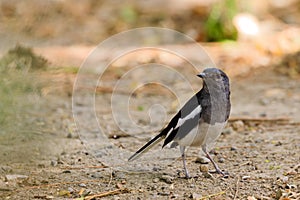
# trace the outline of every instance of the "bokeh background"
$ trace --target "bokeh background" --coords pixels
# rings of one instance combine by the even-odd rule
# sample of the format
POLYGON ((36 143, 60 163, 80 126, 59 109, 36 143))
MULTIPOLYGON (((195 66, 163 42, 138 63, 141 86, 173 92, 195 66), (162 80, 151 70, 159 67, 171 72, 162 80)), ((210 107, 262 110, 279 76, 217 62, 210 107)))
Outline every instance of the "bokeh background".
MULTIPOLYGON (((299 157, 300 141, 299 137, 300 101, 300 0, 203 0, 127 1, 113 0, 109 1, 97 0, 30 0, 0 0, 0 173, 0 191, 4 192, 0 199, 22 199, 26 198, 53 199, 73 198, 92 199, 97 194, 119 199, 140 198, 144 199, 185 198, 199 199, 212 193, 216 194, 215 199, 299 199, 299 157), (189 36, 202 46, 218 67, 224 70, 231 77, 233 107, 230 123, 222 135, 214 155, 220 164, 233 171, 233 176, 227 182, 217 179, 216 183, 199 172, 200 181, 204 178, 204 182, 193 182, 188 184, 183 180, 173 175, 180 172, 161 163, 153 168, 156 173, 137 175, 115 170, 101 162, 101 158, 91 154, 88 148, 96 144, 83 144, 78 135, 78 128, 73 118, 72 105, 73 85, 81 65, 96 46, 113 35, 128 30, 143 27, 159 27, 173 29, 189 36), (116 191, 108 194, 104 191, 116 191)), ((133 151, 155 134, 178 110, 179 104, 173 94, 165 88, 154 84, 138 88, 134 94, 128 94, 124 91, 116 91, 123 95, 132 95, 130 111, 137 124, 151 126, 151 132, 143 132, 138 139, 119 129, 113 121, 109 105, 115 84, 127 72, 137 65, 153 62, 168 65, 190 79, 193 89, 197 91, 200 82, 193 75, 198 72, 188 67, 181 61, 163 52, 143 51, 120 58, 109 67, 102 78, 103 83, 96 88, 82 87, 83 100, 78 105, 87 121, 86 132, 97 134, 97 127, 88 127, 89 115, 85 115, 84 93, 95 93, 98 103, 97 116, 104 131, 115 146, 133 151), (149 107, 160 102, 168 115, 162 120, 150 120, 148 114, 149 107)), ((146 75, 147 71, 132 74, 132 88, 139 84, 138 80, 146 75)), ((194 161, 197 156, 197 151, 191 153, 189 163, 194 166, 193 172, 199 170, 199 166, 194 161)), ((186 99, 193 94, 182 87, 180 82, 170 82, 181 89, 186 99)), ((181 48, 197 57, 187 43, 175 48, 181 48)), ((103 57, 108 60, 113 59, 113 52, 105 52, 103 57)), ((140 165, 152 167, 147 157, 140 165)), ((98 78, 93 74, 87 74, 86 79, 98 78)), ((128 132, 134 132, 135 128, 128 126, 128 132)), ((177 170, 182 166, 177 162, 177 170)))

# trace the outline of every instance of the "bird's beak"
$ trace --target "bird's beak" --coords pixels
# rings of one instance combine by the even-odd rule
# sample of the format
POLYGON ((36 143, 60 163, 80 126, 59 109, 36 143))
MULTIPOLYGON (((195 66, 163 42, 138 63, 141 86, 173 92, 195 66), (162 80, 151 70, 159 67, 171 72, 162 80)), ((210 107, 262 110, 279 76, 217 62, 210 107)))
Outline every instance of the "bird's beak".
POLYGON ((201 73, 197 75, 198 77, 203 78, 206 76, 205 73, 201 73))

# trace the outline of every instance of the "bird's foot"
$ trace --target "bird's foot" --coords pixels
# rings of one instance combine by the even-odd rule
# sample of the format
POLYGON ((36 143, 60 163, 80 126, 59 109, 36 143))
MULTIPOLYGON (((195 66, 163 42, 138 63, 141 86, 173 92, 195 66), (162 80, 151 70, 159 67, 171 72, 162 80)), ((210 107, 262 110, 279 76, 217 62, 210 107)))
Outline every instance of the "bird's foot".
POLYGON ((216 170, 210 170, 209 173, 214 173, 221 174, 224 178, 228 178, 229 174, 228 172, 225 172, 221 170, 218 168, 214 169, 216 170))
POLYGON ((185 170, 181 171, 183 170, 178 170, 177 173, 178 177, 184 178, 185 179, 189 179, 198 178, 198 176, 191 176, 188 171, 186 172, 185 170), (181 175, 185 174, 184 175, 184 176, 181 175))
POLYGON ((185 172, 185 177, 186 179, 190 179, 191 177, 188 171, 186 169, 184 170, 185 172))

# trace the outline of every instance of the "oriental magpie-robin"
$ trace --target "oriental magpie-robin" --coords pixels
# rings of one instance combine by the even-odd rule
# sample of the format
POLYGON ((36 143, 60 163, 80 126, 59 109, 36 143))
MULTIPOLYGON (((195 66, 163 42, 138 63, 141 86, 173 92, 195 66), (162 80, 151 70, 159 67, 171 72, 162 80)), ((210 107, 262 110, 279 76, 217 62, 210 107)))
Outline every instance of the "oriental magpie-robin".
POLYGON ((229 79, 225 73, 221 70, 216 68, 208 68, 198 75, 197 76, 203 79, 203 86, 201 90, 193 96, 171 120, 167 126, 156 136, 147 143, 128 159, 130 161, 136 159, 146 152, 157 143, 164 139, 165 139, 162 148, 172 141, 171 147, 179 144, 182 157, 185 175, 189 178, 189 173, 186 166, 185 155, 185 149, 189 146, 197 146, 201 147, 206 156, 212 163, 217 173, 224 175, 207 151, 221 133, 229 117, 231 107, 230 98, 230 92, 229 79))

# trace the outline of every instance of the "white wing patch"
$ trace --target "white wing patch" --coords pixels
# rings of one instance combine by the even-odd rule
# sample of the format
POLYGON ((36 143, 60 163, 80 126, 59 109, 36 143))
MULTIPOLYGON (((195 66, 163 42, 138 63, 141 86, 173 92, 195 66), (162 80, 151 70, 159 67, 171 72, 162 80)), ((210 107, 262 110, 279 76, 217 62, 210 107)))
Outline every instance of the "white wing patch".
POLYGON ((179 127, 183 124, 184 124, 184 122, 188 120, 193 118, 201 112, 201 107, 199 104, 192 112, 183 118, 179 118, 178 122, 175 128, 173 129, 175 129, 179 127))

